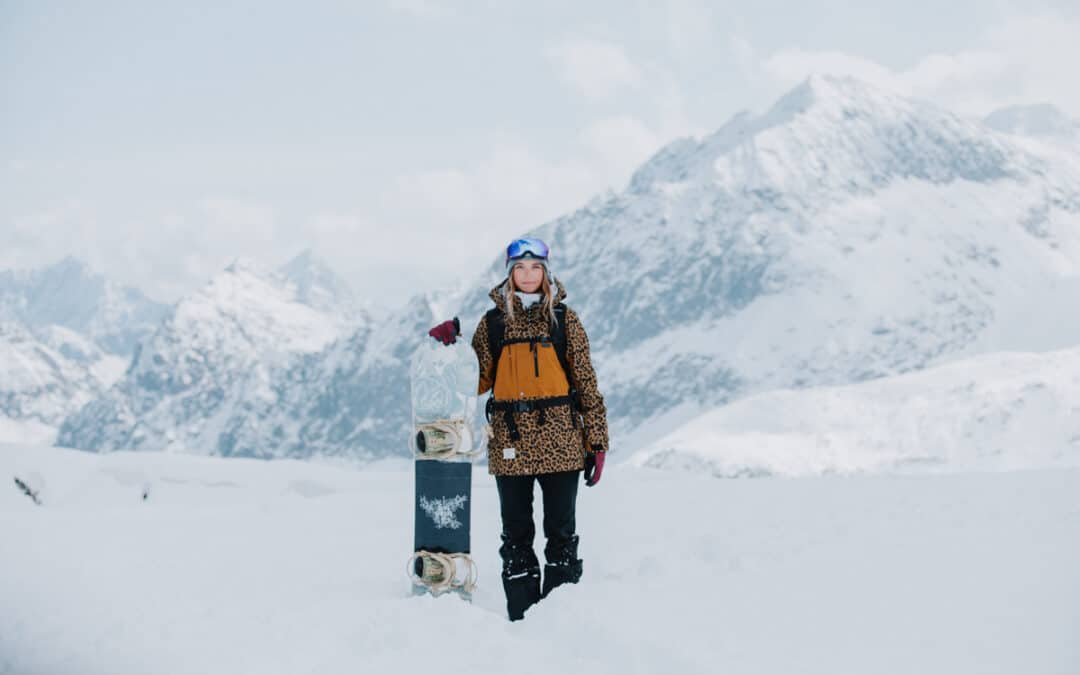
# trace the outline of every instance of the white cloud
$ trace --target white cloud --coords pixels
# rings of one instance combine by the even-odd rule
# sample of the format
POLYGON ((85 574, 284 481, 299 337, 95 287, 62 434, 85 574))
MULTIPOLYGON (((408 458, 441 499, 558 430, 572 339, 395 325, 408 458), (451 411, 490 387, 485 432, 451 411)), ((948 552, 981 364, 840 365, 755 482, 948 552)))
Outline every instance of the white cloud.
POLYGON ((291 213, 272 199, 261 201, 224 194, 210 194, 186 203, 154 204, 141 214, 119 214, 73 201, 13 219, 0 250, 0 268, 39 266, 72 252, 116 280, 137 286, 155 298, 171 302, 203 285, 236 255, 251 256, 271 266, 310 246, 371 300, 397 304, 429 284, 451 284, 474 277, 512 237, 577 208, 610 187, 620 190, 634 170, 674 134, 664 119, 681 120, 682 98, 669 90, 657 125, 628 113, 598 118, 573 134, 567 148, 557 153, 519 136, 497 132, 462 164, 415 171, 402 175, 375 199, 291 213))
POLYGON ((491 164, 475 170, 471 175, 462 169, 440 169, 420 171, 398 180, 398 187, 402 193, 415 195, 421 202, 429 205, 432 209, 449 215, 453 218, 462 222, 471 220, 480 195, 488 193, 487 185, 491 177, 491 164))
POLYGON ((416 217, 419 222, 435 223, 435 229, 449 227, 465 233, 481 236, 494 230, 500 232, 498 239, 534 226, 578 205, 596 189, 597 177, 595 168, 575 157, 562 161, 548 160, 522 139, 498 133, 486 155, 470 166, 421 171, 399 177, 392 200, 403 215, 416 217))
POLYGON ((812 73, 823 73, 848 75, 891 88, 900 88, 900 78, 890 70, 871 60, 843 52, 833 51, 807 51, 799 49, 785 49, 773 54, 760 64, 760 69, 783 89, 791 88, 812 73))
POLYGON ((407 14, 420 19, 431 20, 446 18, 454 14, 454 9, 443 2, 435 0, 389 0, 389 6, 391 10, 407 14))
POLYGON ((314 214, 306 221, 304 229, 316 236, 323 239, 360 234, 371 229, 374 224, 358 214, 352 213, 320 211, 314 214))
POLYGON ((659 147, 659 138, 640 119, 625 115, 602 119, 591 124, 585 129, 581 136, 584 146, 600 154, 606 154, 619 147, 625 147, 633 154, 640 154, 644 152, 654 152, 659 147))
POLYGON ((91 267, 122 283, 135 286, 155 299, 172 301, 202 285, 234 257, 245 254, 266 261, 274 260, 278 251, 287 248, 294 252, 303 248, 304 234, 278 227, 274 209, 265 204, 231 197, 213 196, 198 200, 188 208, 164 208, 156 215, 138 214, 110 215, 78 200, 67 200, 49 209, 15 215, 0 247, 0 269, 36 267, 51 263, 69 254, 86 261, 91 267))
POLYGON ((746 37, 741 34, 735 34, 729 37, 729 48, 731 56, 741 72, 748 79, 752 79, 756 76, 757 58, 751 42, 746 37))
MULTIPOLYGON (((871 59, 845 52, 784 49, 772 54, 757 65, 759 72, 769 78, 778 90, 788 89, 811 73, 825 73, 850 75, 908 95, 929 99, 962 113, 984 115, 1001 106, 1019 103, 1051 102, 1076 115, 1080 115, 1080 87, 1076 86, 1076 64, 1080 62, 1080 19, 1049 15, 1008 19, 985 33, 974 49, 928 54, 907 69, 891 69, 871 59)), ((735 37, 731 48, 744 59, 753 52, 749 45, 735 37)))
POLYGON ((611 43, 584 39, 576 39, 562 42, 547 48, 547 56, 556 68, 561 79, 586 97, 596 99, 607 98, 622 88, 639 86, 643 80, 641 69, 631 61, 622 47, 611 43))
POLYGON ((4 244, 0 249, 0 269, 19 268, 30 268, 51 262, 68 254, 80 255, 76 252, 89 252, 93 250, 93 230, 97 224, 93 213, 78 201, 64 200, 41 211, 14 216, 4 234, 4 244))
POLYGON ((616 187, 621 187, 633 172, 662 146, 662 139, 640 119, 627 115, 605 118, 592 123, 581 132, 579 139, 582 145, 590 154, 594 162, 603 168, 603 173, 611 178, 611 183, 616 187))
POLYGON ((387 224, 385 237, 394 240, 396 249, 418 251, 408 266, 416 270, 424 266, 445 279, 471 278, 487 265, 511 237, 521 234, 573 210, 609 188, 621 189, 632 171, 658 149, 662 142, 658 132, 633 116, 616 116, 597 120, 578 133, 575 150, 564 158, 550 159, 540 148, 505 132, 494 136, 487 152, 471 165, 416 172, 401 176, 382 210, 394 214, 401 226, 387 224))
POLYGON ((199 200, 198 206, 202 213, 217 230, 254 238, 258 237, 265 238, 273 236, 276 220, 273 208, 265 204, 225 197, 210 197, 199 200))
POLYGON ((154 297, 171 300, 200 287, 216 274, 232 259, 240 255, 253 257, 270 264, 276 251, 291 244, 297 250, 302 243, 289 228, 281 228, 276 210, 266 203, 219 195, 200 198, 189 208, 176 208, 164 211, 151 221, 113 223, 103 234, 107 237, 121 240, 123 248, 109 255, 119 255, 128 269, 122 274, 114 275, 126 282, 137 285, 154 297))
POLYGON ((705 0, 669 0, 665 3, 651 6, 650 10, 663 12, 663 19, 666 30, 667 44, 674 57, 683 61, 700 60, 703 51, 709 49, 715 37, 715 30, 717 23, 716 4, 705 0))
MULTIPOLYGON (((393 214, 402 227, 387 224, 385 237, 393 240, 395 249, 418 251, 410 266, 424 265, 447 279, 471 278, 512 238, 582 206, 591 198, 609 189, 622 190, 632 173, 674 136, 687 132, 685 126, 652 126, 635 116, 625 114, 599 118, 578 132, 574 149, 563 158, 551 159, 539 148, 521 138, 502 133, 494 135, 488 151, 471 165, 422 171, 401 176, 382 210, 393 214)), ((670 113, 672 124, 685 124, 680 114, 670 113)), ((672 109, 682 110, 677 96, 672 109)))

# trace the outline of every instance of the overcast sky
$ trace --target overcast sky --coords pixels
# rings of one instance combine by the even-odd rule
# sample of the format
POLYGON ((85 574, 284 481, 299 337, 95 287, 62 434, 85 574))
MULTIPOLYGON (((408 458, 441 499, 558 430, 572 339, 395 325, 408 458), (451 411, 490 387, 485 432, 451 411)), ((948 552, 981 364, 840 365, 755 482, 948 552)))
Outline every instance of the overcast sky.
POLYGON ((367 297, 392 305, 431 284, 450 284, 489 263, 511 237, 580 206, 598 192, 622 189, 633 169, 665 143, 679 136, 707 134, 741 109, 761 110, 812 72, 851 74, 979 117, 1007 104, 1049 102, 1080 118, 1080 0, 1012 3, 960 0, 777 2, 492 1, 394 0, 306 2, 67 2, 0 0, 0 269, 36 267, 70 254, 162 301, 172 301, 202 284, 234 257, 245 254, 274 266, 311 247, 367 297))

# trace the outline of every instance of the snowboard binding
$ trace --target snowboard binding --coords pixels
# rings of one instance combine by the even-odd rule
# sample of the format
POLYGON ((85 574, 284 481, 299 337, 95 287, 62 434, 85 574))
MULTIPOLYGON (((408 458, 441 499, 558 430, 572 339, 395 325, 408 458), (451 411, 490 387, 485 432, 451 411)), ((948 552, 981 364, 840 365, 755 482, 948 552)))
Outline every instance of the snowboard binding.
POLYGON ((453 419, 438 419, 416 425, 417 431, 413 439, 414 448, 414 454, 417 459, 446 459, 458 456, 471 458, 477 455, 477 451, 466 450, 474 445, 474 437, 471 429, 464 419, 457 418, 453 419), (464 443, 466 433, 468 437, 468 444, 464 443))
POLYGON ((455 591, 470 599, 477 582, 477 571, 475 563, 469 555, 464 553, 443 553, 421 550, 416 552, 408 559, 407 570, 415 591, 421 589, 437 596, 449 591, 455 591))

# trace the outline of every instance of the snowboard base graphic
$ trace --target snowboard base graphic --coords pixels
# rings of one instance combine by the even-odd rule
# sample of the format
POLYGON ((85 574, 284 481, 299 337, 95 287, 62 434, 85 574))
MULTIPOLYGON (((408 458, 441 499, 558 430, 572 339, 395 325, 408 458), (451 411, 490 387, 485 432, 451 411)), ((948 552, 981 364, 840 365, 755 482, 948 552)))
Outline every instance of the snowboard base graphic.
POLYGON ((408 562, 408 571, 414 595, 454 592, 469 600, 476 583, 476 567, 470 555, 471 494, 473 445, 470 423, 470 404, 474 404, 479 376, 477 360, 471 348, 460 341, 448 346, 432 340, 421 345, 413 355, 410 372, 413 426, 410 444, 415 459, 415 520, 414 551, 408 562))

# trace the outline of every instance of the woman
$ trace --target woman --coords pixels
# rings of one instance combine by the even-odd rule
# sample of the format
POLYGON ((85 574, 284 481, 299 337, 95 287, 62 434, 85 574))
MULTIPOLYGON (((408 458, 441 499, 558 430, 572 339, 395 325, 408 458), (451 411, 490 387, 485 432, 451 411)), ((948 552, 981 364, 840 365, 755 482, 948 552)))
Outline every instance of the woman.
MULTIPOLYGON (((480 364, 479 394, 493 390, 487 409, 491 428, 488 445, 489 472, 495 476, 502 520, 500 555, 503 561, 502 576, 510 621, 521 619, 526 609, 563 583, 576 583, 582 575, 582 560, 577 557, 578 541, 575 520, 578 475, 582 470, 588 487, 600 481, 608 442, 606 411, 590 358, 588 338, 575 311, 561 304, 566 290, 548 269, 548 247, 540 239, 518 239, 510 244, 505 255, 507 278, 488 293, 496 305, 479 323, 471 342, 480 364), (532 507, 534 481, 539 483, 543 494, 545 549, 545 564, 542 586, 539 562, 533 547, 535 532, 532 507)), ((428 333, 448 345, 456 341, 455 321, 445 321, 428 333)))

